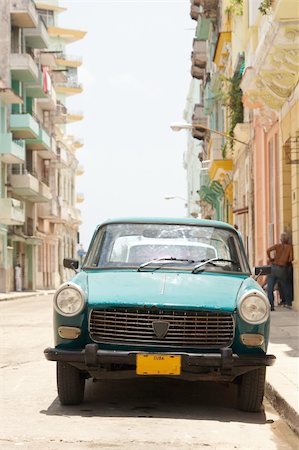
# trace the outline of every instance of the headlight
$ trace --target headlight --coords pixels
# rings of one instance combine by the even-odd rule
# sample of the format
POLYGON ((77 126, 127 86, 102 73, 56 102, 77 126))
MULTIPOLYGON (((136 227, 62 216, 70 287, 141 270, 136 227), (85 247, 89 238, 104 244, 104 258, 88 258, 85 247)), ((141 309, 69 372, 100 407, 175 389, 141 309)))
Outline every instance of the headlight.
POLYGON ((268 319, 270 311, 269 301, 266 296, 261 293, 257 291, 251 291, 250 293, 246 293, 240 300, 238 306, 239 313, 242 319, 247 322, 251 324, 260 324, 264 322, 268 319))
POLYGON ((82 311, 84 307, 85 303, 85 295, 82 289, 78 286, 74 284, 70 283, 64 283, 58 290, 55 294, 54 299, 54 306, 57 312, 63 315, 68 316, 72 316, 76 315, 82 311))

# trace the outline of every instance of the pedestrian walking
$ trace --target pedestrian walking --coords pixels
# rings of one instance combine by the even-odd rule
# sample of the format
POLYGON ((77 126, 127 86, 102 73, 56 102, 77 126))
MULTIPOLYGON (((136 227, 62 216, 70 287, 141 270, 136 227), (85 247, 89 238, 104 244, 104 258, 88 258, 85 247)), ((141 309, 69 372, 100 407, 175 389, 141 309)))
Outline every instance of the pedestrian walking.
POLYGON ((288 308, 292 308, 292 288, 289 273, 289 268, 293 258, 293 248, 289 241, 288 237, 286 233, 282 233, 280 240, 281 242, 272 246, 267 249, 267 254, 269 262, 271 265, 271 274, 268 275, 267 284, 268 298, 271 306, 271 310, 274 311, 274 293, 273 293, 276 283, 279 285, 282 298, 282 300, 288 308))
POLYGON ((18 262, 15 267, 15 285, 17 293, 22 291, 22 271, 21 266, 18 262))

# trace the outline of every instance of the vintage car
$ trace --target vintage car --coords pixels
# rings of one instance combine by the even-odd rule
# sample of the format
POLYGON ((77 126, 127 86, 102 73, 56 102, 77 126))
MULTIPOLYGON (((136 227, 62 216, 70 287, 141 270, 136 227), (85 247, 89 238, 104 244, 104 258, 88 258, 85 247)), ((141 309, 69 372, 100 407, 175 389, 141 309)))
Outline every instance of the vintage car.
MULTIPOLYGON (((102 380, 135 377, 179 377, 185 380, 230 382, 238 384, 239 406, 244 411, 257 411, 261 408, 264 392, 266 367, 274 363, 275 357, 267 354, 270 320, 269 302, 262 288, 252 276, 240 235, 236 229, 226 223, 211 220, 185 219, 140 219, 111 220, 101 224, 96 229, 82 266, 75 259, 64 259, 64 266, 73 269, 76 273, 71 280, 62 284, 54 294, 54 325, 55 347, 45 349, 45 355, 48 360, 57 361, 57 384, 59 400, 64 405, 80 404, 83 400, 86 379, 102 380)), ((266 273, 264 267, 255 270, 258 275, 266 273)))

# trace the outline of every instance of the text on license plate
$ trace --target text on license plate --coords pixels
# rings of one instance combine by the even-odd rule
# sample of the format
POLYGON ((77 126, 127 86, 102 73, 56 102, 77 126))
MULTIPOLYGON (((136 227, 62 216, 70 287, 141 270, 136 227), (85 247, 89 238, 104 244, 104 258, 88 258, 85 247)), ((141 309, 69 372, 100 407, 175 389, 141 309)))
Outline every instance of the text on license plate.
POLYGON ((137 375, 180 375, 181 371, 181 355, 172 355, 150 354, 137 354, 136 363, 136 371, 137 375))

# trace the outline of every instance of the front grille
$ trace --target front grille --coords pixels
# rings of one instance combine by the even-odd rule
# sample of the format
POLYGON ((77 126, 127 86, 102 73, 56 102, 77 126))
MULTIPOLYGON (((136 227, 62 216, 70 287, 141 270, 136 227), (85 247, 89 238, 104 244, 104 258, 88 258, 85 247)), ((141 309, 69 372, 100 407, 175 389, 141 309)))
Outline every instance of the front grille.
POLYGON ((89 326, 90 337, 94 341, 100 343, 106 343, 119 345, 123 344, 126 345, 151 346, 155 345, 180 348, 187 347, 217 348, 229 346, 232 343, 234 335, 234 320, 232 314, 207 311, 190 311, 151 309, 123 308, 98 310, 94 309, 90 313, 89 326), (169 323, 168 331, 165 337, 161 339, 157 338, 152 325, 154 321, 161 321, 169 323))

